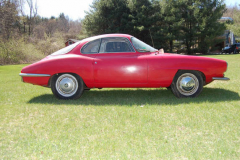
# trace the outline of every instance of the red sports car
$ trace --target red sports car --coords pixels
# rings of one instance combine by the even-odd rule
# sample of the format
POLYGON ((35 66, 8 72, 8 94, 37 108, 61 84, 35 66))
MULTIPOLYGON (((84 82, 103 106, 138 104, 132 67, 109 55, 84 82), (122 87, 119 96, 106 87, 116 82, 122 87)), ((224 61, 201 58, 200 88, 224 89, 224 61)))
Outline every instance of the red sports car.
POLYGON ((91 37, 82 40, 58 51, 37 62, 23 68, 20 74, 23 82, 41 86, 50 87, 53 93, 57 98, 64 99, 75 99, 81 97, 84 90, 88 90, 92 88, 156 88, 163 87, 170 88, 175 96, 180 97, 195 97, 199 95, 205 85, 215 80, 229 80, 229 78, 224 77, 224 73, 227 69, 227 64, 225 61, 211 58, 164 53, 146 44, 133 36, 125 34, 108 34, 91 37))

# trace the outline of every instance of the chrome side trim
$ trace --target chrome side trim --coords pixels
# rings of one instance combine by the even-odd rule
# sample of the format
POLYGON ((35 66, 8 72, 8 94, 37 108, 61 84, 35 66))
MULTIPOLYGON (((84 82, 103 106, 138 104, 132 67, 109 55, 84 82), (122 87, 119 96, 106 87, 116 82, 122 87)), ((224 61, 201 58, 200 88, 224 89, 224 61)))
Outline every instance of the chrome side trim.
POLYGON ((38 74, 24 73, 20 73, 19 76, 24 77, 49 77, 52 75, 46 74, 38 74))
POLYGON ((219 78, 221 77, 214 77, 211 79, 216 80, 220 80, 227 81, 231 79, 226 77, 219 78))

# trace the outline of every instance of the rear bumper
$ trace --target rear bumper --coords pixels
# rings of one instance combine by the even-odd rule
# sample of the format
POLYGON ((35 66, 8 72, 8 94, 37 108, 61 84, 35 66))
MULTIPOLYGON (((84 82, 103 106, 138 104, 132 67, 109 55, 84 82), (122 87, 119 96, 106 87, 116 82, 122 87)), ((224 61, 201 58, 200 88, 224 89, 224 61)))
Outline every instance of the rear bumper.
POLYGON ((49 78, 50 80, 51 75, 47 74, 35 74, 23 73, 18 74, 21 76, 23 82, 32 84, 37 85, 44 86, 48 86, 49 78))
POLYGON ((219 80, 226 81, 230 80, 230 78, 224 77, 219 78, 221 77, 214 77, 211 79, 215 80, 219 80))
POLYGON ((52 75, 46 74, 36 74, 24 73, 20 73, 19 76, 24 77, 49 77, 52 75))

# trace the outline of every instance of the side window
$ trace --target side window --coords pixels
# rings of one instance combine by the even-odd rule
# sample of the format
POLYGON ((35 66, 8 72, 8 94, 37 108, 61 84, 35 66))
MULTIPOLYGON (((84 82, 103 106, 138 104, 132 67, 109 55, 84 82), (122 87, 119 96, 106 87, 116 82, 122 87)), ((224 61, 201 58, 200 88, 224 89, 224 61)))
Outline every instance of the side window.
POLYGON ((101 40, 102 39, 97 39, 99 40, 96 40, 89 42, 82 47, 81 52, 81 53, 88 54, 93 54, 98 53, 101 40))
POLYGON ((102 41, 100 48, 99 54, 100 53, 112 53, 116 52, 114 53, 125 52, 135 52, 131 44, 127 38, 117 37, 112 37, 108 38, 103 38, 102 41))

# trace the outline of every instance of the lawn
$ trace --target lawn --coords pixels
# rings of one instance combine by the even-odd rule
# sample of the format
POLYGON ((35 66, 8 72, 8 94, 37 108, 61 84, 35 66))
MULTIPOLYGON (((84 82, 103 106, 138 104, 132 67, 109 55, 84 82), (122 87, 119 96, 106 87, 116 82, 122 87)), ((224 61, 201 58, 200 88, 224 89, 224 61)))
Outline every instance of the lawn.
POLYGON ((225 75, 231 79, 229 82, 221 81, 216 81, 204 87, 203 91, 198 98, 177 99, 169 90, 163 88, 159 89, 95 89, 85 92, 81 98, 77 100, 69 100, 65 101, 56 99, 51 92, 51 89, 27 84, 21 82, 19 74, 23 65, 0 66, 0 159, 240 159, 240 86, 239 82, 240 78, 240 54, 236 55, 220 55, 208 56, 228 61, 228 69, 225 75))

